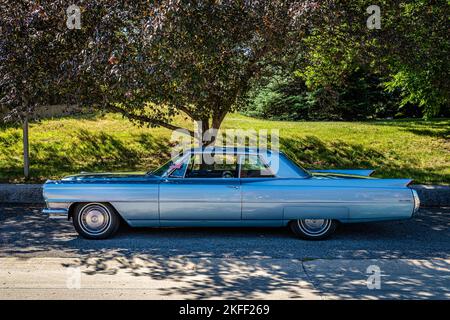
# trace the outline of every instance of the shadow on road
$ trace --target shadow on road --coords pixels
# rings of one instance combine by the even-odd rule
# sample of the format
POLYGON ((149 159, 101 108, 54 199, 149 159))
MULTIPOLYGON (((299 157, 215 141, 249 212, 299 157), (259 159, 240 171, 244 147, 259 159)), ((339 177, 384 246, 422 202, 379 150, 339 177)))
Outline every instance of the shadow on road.
POLYGON ((414 219, 402 221, 341 225, 336 234, 330 239, 322 241, 306 241, 295 238, 287 228, 131 228, 123 225, 117 235, 111 239, 94 241, 81 238, 74 230, 71 222, 63 220, 50 220, 40 213, 41 207, 19 207, 0 205, 0 256, 19 255, 73 256, 95 254, 102 252, 119 252, 124 255, 137 253, 167 256, 177 255, 215 257, 231 257, 313 259, 321 258, 330 259, 356 258, 360 259, 377 258, 381 259, 400 258, 448 258, 450 253, 450 209, 422 209, 414 219))
POLYGON ((0 206, 0 257, 17 257, 24 259, 39 257, 66 257, 75 258, 75 262, 67 263, 63 267, 81 267, 85 276, 126 274, 135 277, 165 283, 157 288, 160 297, 188 296, 192 298, 245 298, 272 297, 307 298, 316 293, 329 298, 399 298, 404 297, 427 298, 439 298, 448 293, 449 266, 447 262, 438 258, 449 259, 450 209, 421 210, 418 216, 407 221, 363 224, 343 225, 332 239, 314 242, 298 240, 285 228, 232 228, 134 229, 123 226, 118 235, 112 239, 99 241, 84 240, 75 233, 70 223, 66 221, 51 221, 42 216, 39 207, 22 207, 0 206), (367 267, 374 261, 384 261, 380 267, 384 275, 382 290, 367 290, 367 267))

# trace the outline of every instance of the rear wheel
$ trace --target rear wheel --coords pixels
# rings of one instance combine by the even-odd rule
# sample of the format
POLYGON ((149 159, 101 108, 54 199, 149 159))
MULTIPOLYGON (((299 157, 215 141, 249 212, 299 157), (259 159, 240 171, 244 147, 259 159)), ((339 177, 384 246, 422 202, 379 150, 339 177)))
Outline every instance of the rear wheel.
POLYGON ((299 237, 303 239, 312 240, 317 240, 324 239, 328 237, 335 232, 338 223, 334 220, 328 219, 303 219, 301 220, 297 220, 291 221, 290 226, 291 230, 299 237))
POLYGON ((116 233, 120 224, 119 216, 111 205, 103 203, 83 203, 85 204, 80 204, 75 208, 73 218, 73 224, 77 232, 83 237, 89 239, 106 239, 116 233))

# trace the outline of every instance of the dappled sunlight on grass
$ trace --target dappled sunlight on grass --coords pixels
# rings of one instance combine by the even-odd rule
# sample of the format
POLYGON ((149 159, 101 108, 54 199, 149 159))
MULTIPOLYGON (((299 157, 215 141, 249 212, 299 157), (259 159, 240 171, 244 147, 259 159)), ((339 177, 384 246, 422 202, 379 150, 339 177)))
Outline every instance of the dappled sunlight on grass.
MULTIPOLYGON (((450 120, 423 121, 419 120, 398 120, 363 122, 306 122, 272 121, 251 118, 237 114, 230 114, 224 121, 222 129, 280 129, 280 148, 306 168, 369 168, 377 170, 376 177, 399 177, 412 178, 418 183, 450 183, 450 120)), ((170 155, 170 131, 162 128, 146 128, 136 126, 119 115, 108 114, 104 115, 87 115, 80 117, 68 117, 32 123, 30 129, 31 165, 32 181, 41 181, 83 171, 148 171, 162 164, 170 155)), ((20 128, 0 128, 0 181, 21 181, 22 167, 22 145, 20 128)), ((177 124, 191 128, 192 124, 182 117, 177 117, 177 124)))
POLYGON ((272 128, 280 130, 280 148, 292 158, 307 168, 323 169, 328 168, 365 168, 376 169, 375 177, 410 178, 414 179, 416 183, 428 183, 450 184, 450 119, 443 119, 430 121, 416 120, 394 120, 363 122, 304 122, 270 121, 250 118, 234 114, 229 116, 224 124, 224 128, 230 128, 237 127, 245 129, 257 129, 272 128))

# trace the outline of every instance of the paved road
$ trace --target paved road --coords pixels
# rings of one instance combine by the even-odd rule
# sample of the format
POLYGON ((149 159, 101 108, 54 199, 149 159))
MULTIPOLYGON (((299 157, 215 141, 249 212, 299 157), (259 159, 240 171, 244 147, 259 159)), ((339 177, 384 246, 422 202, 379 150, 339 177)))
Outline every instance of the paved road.
POLYGON ((157 298, 315 298, 319 299, 360 298, 450 298, 450 209, 421 210, 418 216, 409 221, 346 225, 341 227, 335 237, 327 241, 313 242, 298 240, 286 229, 248 228, 243 229, 233 228, 138 229, 122 228, 114 239, 99 241, 90 241, 79 238, 68 221, 50 221, 41 215, 38 207, 0 205, 0 298, 157 298), (381 272, 381 289, 368 290, 367 283, 369 266, 379 267, 381 272), (67 284, 73 270, 80 273, 81 289, 69 290, 67 284))
POLYGON ((104 254, 149 254, 162 257, 167 256, 182 255, 188 257, 214 257, 302 259, 391 259, 396 258, 413 259, 450 258, 450 209, 421 210, 416 218, 405 221, 361 224, 342 225, 332 239, 315 242, 298 240, 285 228, 208 228, 156 229, 148 228, 140 229, 122 228, 115 238, 101 241, 91 241, 80 238, 74 230, 70 222, 58 220, 48 220, 40 213, 41 207, 9 207, 0 205, 0 256, 55 257, 71 257, 104 254))

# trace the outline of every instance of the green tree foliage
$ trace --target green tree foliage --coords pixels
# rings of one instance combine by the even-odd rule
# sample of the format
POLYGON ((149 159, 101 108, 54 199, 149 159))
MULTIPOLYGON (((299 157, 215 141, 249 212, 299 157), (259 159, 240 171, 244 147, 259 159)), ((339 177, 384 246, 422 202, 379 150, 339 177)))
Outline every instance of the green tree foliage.
POLYGON ((269 82, 265 85, 260 87, 258 86, 251 91, 242 111, 248 115, 263 118, 282 120, 295 120, 304 119, 308 101, 307 102, 306 87, 302 79, 298 78, 289 78, 281 76, 276 76, 269 79, 269 82))
POLYGON ((308 50, 299 73, 304 79, 309 88, 313 90, 330 86, 344 86, 348 80, 358 69, 362 67, 383 80, 385 89, 392 93, 399 92, 402 98, 399 104, 401 109, 417 106, 421 107, 425 116, 430 117, 450 109, 449 97, 450 93, 448 80, 450 67, 449 58, 449 28, 448 19, 450 6, 447 0, 429 1, 425 0, 405 1, 378 1, 381 11, 381 30, 370 30, 365 27, 365 20, 369 16, 364 10, 373 2, 361 0, 337 2, 336 15, 340 16, 342 22, 333 27, 316 30, 308 37, 303 40, 308 50))
POLYGON ((398 109, 399 99, 398 94, 388 92, 383 88, 381 79, 363 69, 359 69, 346 76, 345 83, 332 84, 325 86, 319 86, 309 91, 302 77, 273 77, 268 84, 261 87, 256 87, 251 91, 243 112, 248 115, 279 120, 364 120, 378 118, 393 117, 398 115, 398 109))
POLYGON ((387 90, 401 92, 403 105, 420 104, 429 116, 448 105, 448 44, 448 1, 393 1, 381 0, 382 30, 368 30, 366 26, 366 8, 373 2, 364 0, 288 1, 241 0, 205 1, 125 1, 85 0, 78 3, 81 9, 81 30, 69 30, 66 26, 68 1, 3 0, 0 15, 0 105, 8 118, 22 118, 40 105, 56 100, 65 100, 70 104, 81 104, 104 110, 118 112, 141 124, 176 129, 173 120, 176 115, 182 115, 203 123, 203 130, 219 128, 225 114, 237 108, 252 84, 274 65, 281 68, 297 63, 298 74, 304 82, 290 81, 275 90, 271 89, 259 97, 262 105, 291 106, 299 116, 317 106, 334 108, 337 101, 356 118, 361 117, 359 109, 355 112, 347 101, 355 101, 357 107, 363 97, 353 97, 360 86, 368 86, 367 92, 375 92, 379 86, 372 81, 372 75, 379 79, 388 79, 387 90), (355 83, 353 78, 361 70, 369 70, 362 84, 355 83), (303 82, 310 92, 303 95, 303 82))
POLYGON ((402 107, 407 104, 415 104, 424 109, 426 118, 437 115, 440 111, 444 112, 450 109, 450 63, 449 55, 450 43, 449 32, 450 26, 448 18, 450 13, 450 3, 446 0, 431 1, 417 0, 399 4, 399 18, 394 20, 390 26, 396 35, 398 40, 393 43, 392 54, 386 58, 390 65, 391 78, 386 84, 388 91, 400 89, 403 98, 401 103, 402 107))

